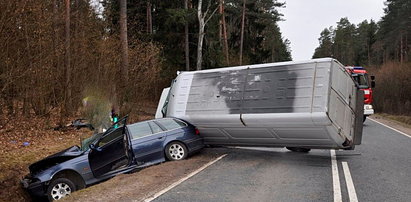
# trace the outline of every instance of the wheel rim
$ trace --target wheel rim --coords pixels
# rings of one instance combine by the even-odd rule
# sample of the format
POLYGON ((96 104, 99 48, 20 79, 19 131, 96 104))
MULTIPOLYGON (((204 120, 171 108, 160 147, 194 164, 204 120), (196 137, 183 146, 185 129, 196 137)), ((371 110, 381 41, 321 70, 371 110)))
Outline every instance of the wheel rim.
POLYGON ((184 149, 181 145, 177 144, 173 144, 169 147, 169 151, 168 151, 172 159, 177 160, 179 160, 183 158, 185 153, 184 149))
POLYGON ((59 183, 55 185, 54 186, 51 191, 51 195, 54 200, 58 200, 70 194, 71 193, 71 189, 69 185, 65 183, 59 183))

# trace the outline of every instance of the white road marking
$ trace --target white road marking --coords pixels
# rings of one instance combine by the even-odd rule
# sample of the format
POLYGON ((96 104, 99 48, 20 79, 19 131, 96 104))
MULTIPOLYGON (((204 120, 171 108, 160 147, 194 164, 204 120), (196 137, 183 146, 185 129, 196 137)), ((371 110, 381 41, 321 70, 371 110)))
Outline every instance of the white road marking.
POLYGON ((342 197, 341 192, 340 181, 338 171, 338 167, 336 157, 335 150, 330 150, 331 156, 332 173, 333 181, 334 200, 334 202, 342 202, 342 197))
POLYGON ((343 172, 344 170, 345 179, 347 187, 349 197, 350 201, 351 202, 358 202, 358 200, 355 189, 354 185, 347 162, 342 162, 343 172))
POLYGON ((228 154, 225 154, 208 163, 198 169, 181 179, 174 183, 162 190, 158 192, 151 197, 148 198, 143 201, 147 202, 150 202, 155 199, 162 195, 188 179, 202 171, 206 168, 220 160, 226 156, 228 154))
POLYGON ((405 133, 394 128, 380 122, 370 118, 368 118, 368 119, 380 124, 386 127, 399 133, 410 138, 411 138, 411 135, 405 133))

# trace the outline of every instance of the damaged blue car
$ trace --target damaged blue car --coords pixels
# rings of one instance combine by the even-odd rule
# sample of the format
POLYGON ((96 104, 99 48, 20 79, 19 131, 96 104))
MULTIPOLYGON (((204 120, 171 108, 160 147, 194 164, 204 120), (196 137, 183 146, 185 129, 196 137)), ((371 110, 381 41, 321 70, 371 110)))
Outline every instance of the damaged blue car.
POLYGON ((81 146, 74 146, 53 155, 47 157, 29 166, 30 173, 21 181, 24 188, 26 188, 31 195, 38 197, 43 197, 47 196, 50 201, 60 199, 75 191, 107 179, 121 173, 126 173, 141 168, 168 160, 172 161, 185 159, 189 155, 203 148, 204 147, 203 140, 198 131, 193 125, 180 119, 168 118, 150 120, 127 125, 127 116, 113 125, 104 133, 96 134, 89 138, 81 141, 81 146))

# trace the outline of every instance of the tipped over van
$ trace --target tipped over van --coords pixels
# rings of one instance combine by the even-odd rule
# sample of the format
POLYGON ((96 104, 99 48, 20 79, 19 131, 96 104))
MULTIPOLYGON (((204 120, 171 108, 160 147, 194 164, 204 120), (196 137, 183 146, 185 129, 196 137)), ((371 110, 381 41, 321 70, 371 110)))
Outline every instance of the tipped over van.
POLYGON ((197 127, 204 138, 205 144, 224 146, 251 146, 274 147, 303 148, 307 149, 318 148, 353 149, 355 145, 361 144, 364 95, 342 64, 331 58, 324 58, 298 62, 286 62, 239 66, 179 73, 169 88, 164 89, 157 109, 156 118, 169 117, 175 117, 188 121, 197 127))

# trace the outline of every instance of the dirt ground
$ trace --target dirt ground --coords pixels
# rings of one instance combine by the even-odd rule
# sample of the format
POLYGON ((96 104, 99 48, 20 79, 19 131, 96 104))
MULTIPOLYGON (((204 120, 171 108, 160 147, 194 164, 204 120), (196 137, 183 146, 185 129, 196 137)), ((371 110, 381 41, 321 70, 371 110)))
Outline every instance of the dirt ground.
POLYGON ((142 201, 158 192, 209 162, 222 155, 223 154, 222 150, 216 148, 210 149, 207 148, 185 160, 179 161, 167 162, 146 168, 134 173, 128 174, 123 174, 115 177, 107 181, 76 192, 64 199, 63 201, 142 201))
POLYGON ((57 121, 49 118, 27 118, 19 117, 9 121, 9 123, 0 129, 0 201, 29 201, 30 199, 29 195, 24 191, 20 185, 20 181, 25 175, 29 173, 28 166, 33 163, 47 156, 79 143, 80 137, 90 131, 82 130, 69 130, 61 131, 53 130, 57 121))

